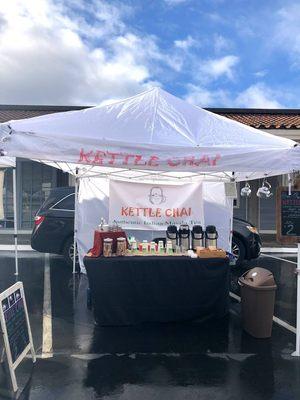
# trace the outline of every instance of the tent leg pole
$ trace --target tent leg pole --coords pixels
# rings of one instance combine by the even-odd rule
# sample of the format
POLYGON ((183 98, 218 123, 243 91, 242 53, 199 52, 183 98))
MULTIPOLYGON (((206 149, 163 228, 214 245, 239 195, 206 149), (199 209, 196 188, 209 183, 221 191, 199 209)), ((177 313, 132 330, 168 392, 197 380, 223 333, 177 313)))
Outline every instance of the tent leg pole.
POLYGON ((296 268, 297 276, 297 300, 296 319, 296 351, 291 355, 294 356, 300 356, 300 243, 298 243, 297 262, 297 270, 296 268))
POLYGON ((13 170, 13 198, 14 218, 14 236, 15 256, 15 275, 17 276, 19 275, 18 264, 18 229, 17 210, 17 190, 16 185, 16 167, 14 167, 13 170))
POLYGON ((74 242, 73 246, 74 250, 73 257, 73 274, 77 273, 76 272, 76 262, 77 244, 77 224, 76 217, 77 207, 78 189, 78 168, 76 168, 75 183, 75 189, 74 208, 74 242))

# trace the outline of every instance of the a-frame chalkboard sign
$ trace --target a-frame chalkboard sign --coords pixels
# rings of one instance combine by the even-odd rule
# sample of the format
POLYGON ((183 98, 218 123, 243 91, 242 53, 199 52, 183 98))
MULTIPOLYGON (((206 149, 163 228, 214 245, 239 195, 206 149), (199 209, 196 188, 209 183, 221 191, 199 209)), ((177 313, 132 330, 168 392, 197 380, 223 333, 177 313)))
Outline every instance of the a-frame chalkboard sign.
POLYGON ((18 282, 0 294, 0 318, 4 347, 13 390, 15 393, 18 389, 15 372, 14 371, 30 350, 32 357, 34 363, 36 359, 32 338, 25 296, 22 282, 18 282))
POLYGON ((281 243, 287 244, 298 243, 300 242, 300 187, 294 188, 289 192, 288 187, 279 187, 277 190, 277 240, 281 243))

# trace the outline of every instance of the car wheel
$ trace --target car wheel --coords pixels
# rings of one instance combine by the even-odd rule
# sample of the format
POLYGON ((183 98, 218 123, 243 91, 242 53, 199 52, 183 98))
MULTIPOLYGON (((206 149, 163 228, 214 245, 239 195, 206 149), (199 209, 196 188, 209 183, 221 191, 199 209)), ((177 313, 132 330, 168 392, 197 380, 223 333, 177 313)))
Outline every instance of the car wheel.
MULTIPOLYGON (((64 246, 64 248, 63 255, 66 262, 69 267, 73 267, 74 249, 74 241, 73 237, 70 237, 66 242, 64 246)), ((77 269, 79 265, 78 252, 76 248, 76 265, 77 269)))
POLYGON ((235 266, 238 267, 243 263, 245 256, 246 250, 245 252, 245 247, 243 243, 240 239, 235 236, 233 236, 232 241, 232 254, 234 255, 236 262, 235 266))

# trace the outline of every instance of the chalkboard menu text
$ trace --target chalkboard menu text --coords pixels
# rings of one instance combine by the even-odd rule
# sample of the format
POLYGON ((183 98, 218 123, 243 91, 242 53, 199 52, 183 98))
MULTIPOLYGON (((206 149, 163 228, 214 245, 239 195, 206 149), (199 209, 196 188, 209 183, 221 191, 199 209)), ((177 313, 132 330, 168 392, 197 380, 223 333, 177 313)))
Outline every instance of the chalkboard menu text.
POLYGON ((277 195, 277 240, 282 243, 295 243, 300 242, 300 190, 292 190, 290 195, 287 187, 282 187, 278 188, 277 195))
POLYGON ((18 282, 0 294, 0 318, 7 361, 9 369, 13 390, 13 391, 17 391, 18 388, 15 373, 15 369, 30 350, 35 363, 35 355, 29 321, 25 297, 23 286, 22 282, 18 282))

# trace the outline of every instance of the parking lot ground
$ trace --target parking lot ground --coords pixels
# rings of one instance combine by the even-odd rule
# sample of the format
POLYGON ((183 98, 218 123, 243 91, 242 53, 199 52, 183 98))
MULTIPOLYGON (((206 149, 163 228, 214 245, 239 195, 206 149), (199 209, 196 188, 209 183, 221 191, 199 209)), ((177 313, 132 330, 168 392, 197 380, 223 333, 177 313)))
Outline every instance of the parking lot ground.
MULTIPOLYGON (((275 323, 272 338, 261 340, 253 338, 241 330, 240 304, 232 299, 229 317, 220 321, 208 320, 201 323, 193 322, 181 324, 143 325, 133 327, 103 328, 94 326, 92 312, 86 309, 87 278, 83 275, 74 277, 61 258, 44 256, 33 252, 20 253, 20 278, 24 283, 35 345, 39 358, 33 368, 29 357, 17 368, 17 378, 21 389, 19 399, 73 399, 192 399, 253 400, 282 399, 295 400, 300 398, 300 360, 290 355, 295 345, 295 335, 275 323), (45 326, 51 329, 51 336, 45 326)), ((250 265, 258 265, 272 270, 279 285, 275 312, 292 324, 295 318, 295 264, 265 256, 250 265)), ((13 252, 0 252, 0 291, 15 282, 13 252)), ((248 269, 249 265, 232 273, 232 287, 240 274, 248 269)), ((5 376, 1 370, 0 381, 5 376)))

